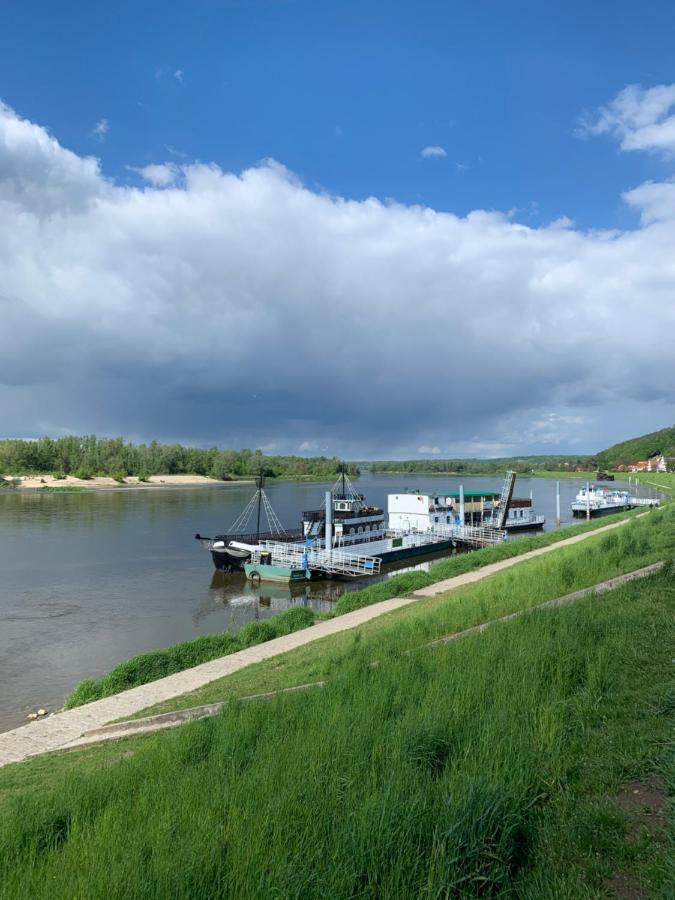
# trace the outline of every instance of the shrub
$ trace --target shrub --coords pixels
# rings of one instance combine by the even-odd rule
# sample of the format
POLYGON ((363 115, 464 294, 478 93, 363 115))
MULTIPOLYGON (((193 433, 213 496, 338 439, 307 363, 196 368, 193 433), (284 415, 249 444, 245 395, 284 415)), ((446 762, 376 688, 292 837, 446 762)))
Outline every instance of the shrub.
POLYGON ((61 471, 55 471, 52 476, 54 480, 64 480, 66 477, 65 473, 61 471))
POLYGON ((116 482, 121 484, 125 484, 126 482, 125 480, 127 476, 125 472, 116 472, 112 473, 112 477, 116 482))
POLYGON ((293 607, 275 616, 270 620, 275 627, 277 636, 291 633, 298 630, 301 630, 314 624, 315 618, 315 613, 310 609, 306 607, 293 607))
POLYGON ((84 467, 76 469, 73 474, 75 478, 82 480, 90 480, 93 476, 91 470, 84 467))
POLYGON ((258 620, 249 623, 237 634, 244 648, 249 647, 272 639, 278 636, 274 626, 271 622, 264 620, 258 620))

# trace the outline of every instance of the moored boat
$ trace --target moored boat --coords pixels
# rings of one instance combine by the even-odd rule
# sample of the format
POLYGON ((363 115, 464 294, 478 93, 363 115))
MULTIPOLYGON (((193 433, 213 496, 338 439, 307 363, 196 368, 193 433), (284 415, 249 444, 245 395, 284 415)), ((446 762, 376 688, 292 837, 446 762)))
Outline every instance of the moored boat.
POLYGON ((580 489, 571 505, 572 512, 575 517, 597 517, 605 514, 609 514, 633 508, 636 504, 628 491, 604 488, 588 484, 580 489))

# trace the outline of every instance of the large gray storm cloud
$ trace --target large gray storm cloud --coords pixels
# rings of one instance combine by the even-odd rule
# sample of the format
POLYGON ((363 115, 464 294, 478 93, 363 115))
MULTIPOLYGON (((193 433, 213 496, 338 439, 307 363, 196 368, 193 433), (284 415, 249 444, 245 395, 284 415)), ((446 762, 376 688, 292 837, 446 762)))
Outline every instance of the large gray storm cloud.
MULTIPOLYGON (((587 450, 675 420, 675 183, 638 185, 622 198, 639 213, 634 231, 581 232, 567 219, 534 229, 498 212, 474 211, 466 217, 371 199, 357 202, 308 189, 281 165, 270 160, 235 175, 207 164, 158 164, 139 171, 146 179, 135 188, 106 179, 98 161, 71 153, 43 128, 0 106, 0 436, 32 436, 87 432, 277 450, 340 453, 353 458, 429 454, 499 455, 525 451, 587 450)), ((616 133, 624 143, 637 130, 619 96, 586 131, 616 133)))

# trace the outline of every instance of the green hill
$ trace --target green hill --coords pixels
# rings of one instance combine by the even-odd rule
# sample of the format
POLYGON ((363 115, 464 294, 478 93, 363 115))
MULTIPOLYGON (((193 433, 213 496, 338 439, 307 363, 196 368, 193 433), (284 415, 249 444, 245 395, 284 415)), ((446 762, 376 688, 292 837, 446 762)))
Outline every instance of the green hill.
POLYGON ((645 460, 657 455, 675 456, 675 425, 638 437, 618 443, 600 452, 597 456, 599 467, 610 469, 622 464, 636 463, 641 460, 645 460))

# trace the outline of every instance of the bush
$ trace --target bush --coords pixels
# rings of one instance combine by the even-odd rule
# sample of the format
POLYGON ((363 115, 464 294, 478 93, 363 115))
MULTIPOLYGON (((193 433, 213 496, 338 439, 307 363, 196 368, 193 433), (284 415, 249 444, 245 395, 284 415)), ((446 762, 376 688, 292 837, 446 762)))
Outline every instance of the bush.
POLYGON ((67 477, 66 476, 62 471, 58 471, 53 473, 53 479, 58 481, 59 480, 63 480, 67 477))
POLYGON ((244 648, 268 641, 278 636, 274 626, 271 622, 264 620, 259 620, 251 622, 238 632, 238 636, 244 648))
POLYGON ((127 476, 125 472, 114 472, 111 477, 118 483, 122 484, 126 484, 126 478, 127 476))
POLYGON ((144 483, 149 481, 149 474, 146 472, 140 472, 137 477, 139 482, 143 482, 144 483))
POLYGON ((293 607, 273 617, 270 621, 275 627, 277 636, 281 636, 287 634, 309 627, 314 624, 315 619, 315 615, 313 611, 306 607, 293 607))
POLYGON ((75 478, 82 480, 91 480, 93 476, 91 470, 84 467, 76 469, 73 474, 75 478))

